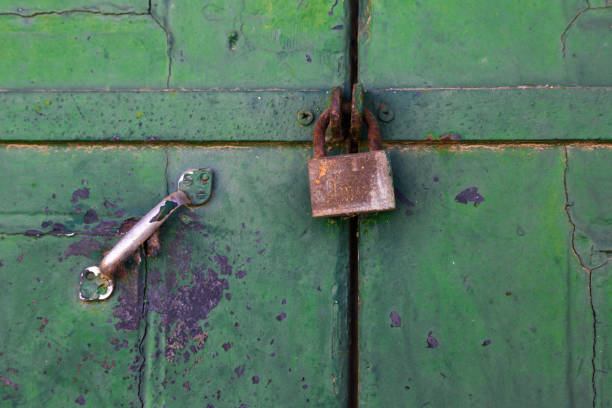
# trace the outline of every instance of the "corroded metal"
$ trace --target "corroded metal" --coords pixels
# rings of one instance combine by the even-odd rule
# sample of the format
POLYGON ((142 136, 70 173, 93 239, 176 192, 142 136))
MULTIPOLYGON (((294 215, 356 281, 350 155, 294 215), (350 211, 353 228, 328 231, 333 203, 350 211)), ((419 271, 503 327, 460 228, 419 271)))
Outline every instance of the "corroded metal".
POLYGON ((202 205, 210 198, 212 183, 212 169, 191 169, 182 173, 178 182, 178 190, 166 197, 136 223, 104 257, 99 266, 88 267, 81 273, 79 298, 84 301, 104 300, 111 296, 114 287, 113 276, 114 271, 146 241, 167 219, 170 215, 183 205, 202 205))
POLYGON ((334 88, 330 97, 329 107, 330 111, 329 127, 330 133, 330 137, 327 141, 331 143, 336 143, 340 142, 344 140, 344 135, 342 127, 342 89, 339 87, 334 88))
POLYGON ((319 119, 315 125, 313 140, 314 157, 309 159, 308 163, 312 211, 313 217, 322 217, 342 215, 349 215, 390 210, 395 209, 395 201, 393 187, 391 167, 387 154, 382 149, 380 132, 374 116, 369 110, 364 109, 364 117, 368 127, 368 133, 370 152, 325 157, 325 145, 324 134, 329 122, 329 108, 319 119))
POLYGON ((351 108, 350 119, 350 131, 352 139, 356 141, 360 139, 361 133, 362 119, 364 111, 363 102, 363 88, 361 84, 355 83, 352 90, 351 108))
POLYGON ((386 152, 382 151, 369 152, 309 159, 309 172, 312 210, 313 217, 322 217, 342 215, 349 215, 390 210, 395 209, 391 170, 386 152))

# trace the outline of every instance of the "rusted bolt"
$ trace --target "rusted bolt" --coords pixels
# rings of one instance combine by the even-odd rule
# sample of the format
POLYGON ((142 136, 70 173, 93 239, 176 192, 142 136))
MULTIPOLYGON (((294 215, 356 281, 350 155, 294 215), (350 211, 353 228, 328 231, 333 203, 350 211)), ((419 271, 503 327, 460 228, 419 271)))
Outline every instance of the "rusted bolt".
POLYGON ((384 104, 380 104, 378 108, 378 118, 382 121, 387 123, 392 121, 394 118, 394 111, 388 106, 384 104))
POLYGON ((303 109, 298 112, 297 119, 298 119, 298 123, 303 126, 307 126, 311 124, 314 120, 314 114, 311 110, 303 109))

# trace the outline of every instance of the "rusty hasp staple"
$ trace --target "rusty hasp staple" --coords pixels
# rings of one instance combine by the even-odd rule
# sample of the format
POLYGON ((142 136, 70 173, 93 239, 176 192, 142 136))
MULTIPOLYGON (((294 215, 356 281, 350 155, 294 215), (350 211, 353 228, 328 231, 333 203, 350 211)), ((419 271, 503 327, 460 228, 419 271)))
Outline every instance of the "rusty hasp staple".
POLYGON ((330 139, 327 141, 331 143, 336 143, 340 142, 344 140, 344 133, 342 127, 342 89, 339 87, 334 88, 330 97, 329 105, 330 116, 329 123, 330 135, 330 139))

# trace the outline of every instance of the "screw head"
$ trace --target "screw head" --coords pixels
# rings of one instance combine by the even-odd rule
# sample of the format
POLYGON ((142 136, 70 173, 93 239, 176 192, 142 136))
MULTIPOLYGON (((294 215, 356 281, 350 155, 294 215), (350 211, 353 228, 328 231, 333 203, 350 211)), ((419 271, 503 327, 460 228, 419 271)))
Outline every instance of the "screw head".
POLYGON ((394 118, 394 111, 388 106, 384 104, 380 104, 378 108, 378 118, 383 122, 387 122, 385 123, 391 122, 394 118))
POLYGON ((311 124, 314 120, 314 114, 311 110, 303 109, 298 112, 297 117, 298 123, 303 126, 307 126, 311 124))

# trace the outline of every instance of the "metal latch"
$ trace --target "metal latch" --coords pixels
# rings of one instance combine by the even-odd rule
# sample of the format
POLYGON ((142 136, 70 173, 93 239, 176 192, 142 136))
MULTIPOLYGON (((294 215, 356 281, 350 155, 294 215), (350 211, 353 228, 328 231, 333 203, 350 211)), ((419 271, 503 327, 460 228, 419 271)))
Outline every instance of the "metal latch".
POLYGON ((136 223, 103 258, 99 266, 91 266, 84 269, 81 274, 80 281, 79 299, 83 301, 95 301, 104 300, 110 297, 115 286, 113 276, 114 271, 146 241, 166 220, 170 215, 183 205, 190 207, 203 205, 211 198, 213 171, 207 168, 205 169, 193 169, 187 170, 180 175, 178 182, 178 190, 166 197, 136 223))
POLYGON ((308 167, 312 213, 313 217, 324 217, 386 211, 396 209, 390 160, 386 152, 382 150, 381 135, 374 113, 363 107, 363 95, 361 87, 357 84, 353 87, 352 104, 341 104, 341 92, 337 89, 332 93, 331 106, 320 116, 315 125, 313 139, 314 157, 308 160, 308 167), (333 134, 340 120, 340 108, 351 113, 351 137, 358 141, 361 131, 362 118, 368 127, 369 152, 339 155, 326 157, 325 134, 328 126, 333 134))

